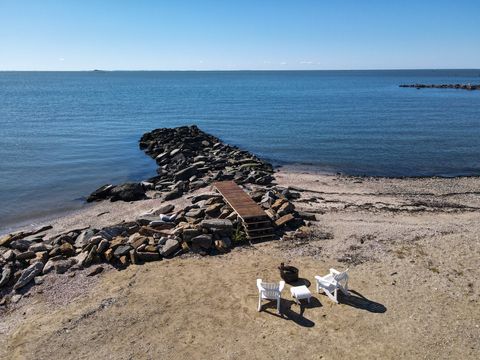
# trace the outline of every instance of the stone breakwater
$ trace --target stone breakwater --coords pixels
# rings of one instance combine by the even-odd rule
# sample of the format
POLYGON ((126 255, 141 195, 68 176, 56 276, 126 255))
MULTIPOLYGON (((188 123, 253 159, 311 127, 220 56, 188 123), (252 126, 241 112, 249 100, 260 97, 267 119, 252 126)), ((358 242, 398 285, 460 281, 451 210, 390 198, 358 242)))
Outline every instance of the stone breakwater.
POLYGON ((202 131, 195 126, 158 129, 143 135, 140 140, 140 148, 155 160, 158 165, 157 171, 158 175, 140 183, 129 183, 116 186, 109 184, 103 186, 95 191, 86 199, 90 202, 107 199, 112 200, 135 201, 147 198, 146 191, 154 190, 154 197, 160 197, 166 201, 175 199, 190 191, 205 187, 214 181, 227 180, 234 180, 240 184, 249 184, 268 185, 273 181, 273 168, 270 164, 257 158, 253 154, 223 143, 217 138, 202 131))
POLYGON ((298 235, 309 220, 315 220, 315 215, 297 212, 291 200, 299 198, 300 194, 291 188, 282 188, 273 183, 272 166, 249 153, 223 143, 218 139, 201 131, 195 126, 172 129, 159 129, 143 135, 140 141, 140 147, 156 160, 158 165, 157 176, 142 182, 119 185, 105 185, 90 195, 89 201, 116 200, 133 201, 156 196, 166 201, 163 205, 137 217, 134 221, 124 221, 99 229, 94 228, 72 229, 62 234, 50 235, 51 226, 8 234, 0 238, 0 306, 19 298, 29 286, 42 283, 43 276, 49 273, 70 274, 89 267, 87 275, 94 276, 103 270, 102 263, 109 263, 118 268, 174 257, 189 252, 204 255, 214 255, 226 252, 233 247, 246 242, 245 231, 238 216, 224 201, 221 195, 215 192, 205 192, 193 196, 190 192, 206 186, 217 180, 233 180, 243 187, 260 206, 264 208, 274 227, 276 239, 298 235), (167 201, 183 195, 189 198, 191 204, 179 210, 167 201))
POLYGON ((450 89, 454 89, 475 90, 480 90, 480 85, 462 84, 402 84, 398 86, 404 88, 417 88, 415 89, 430 88, 450 89))

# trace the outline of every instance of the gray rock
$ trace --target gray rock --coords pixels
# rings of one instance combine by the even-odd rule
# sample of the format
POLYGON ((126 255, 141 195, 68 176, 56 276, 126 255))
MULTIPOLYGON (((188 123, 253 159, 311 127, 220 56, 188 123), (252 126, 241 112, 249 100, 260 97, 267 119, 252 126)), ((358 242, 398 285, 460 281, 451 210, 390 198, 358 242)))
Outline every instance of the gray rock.
POLYGON ((187 217, 195 218, 199 218, 203 216, 205 212, 205 210, 203 209, 191 209, 184 215, 187 217))
POLYGON ((18 303, 23 296, 22 294, 16 294, 11 297, 11 302, 14 303, 18 303))
POLYGON ((171 213, 174 209, 174 205, 170 204, 165 204, 157 209, 152 213, 155 215, 166 214, 171 213))
POLYGON ((44 265, 42 262, 37 262, 35 263, 24 270, 22 272, 19 279, 18 280, 15 284, 13 288, 16 290, 21 288, 29 283, 33 278, 41 273, 43 269, 44 265))
POLYGON ((62 274, 66 272, 75 262, 73 259, 68 259, 64 260, 60 260, 55 262, 54 263, 55 272, 58 274, 62 274))
POLYGON ((86 246, 89 242, 90 239, 95 235, 95 231, 91 229, 87 229, 87 230, 81 232, 76 239, 74 245, 77 248, 82 248, 86 246))
POLYGON ((39 285, 43 284, 44 280, 44 276, 36 276, 34 279, 34 281, 35 285, 39 285))
POLYGON ((129 251, 133 248, 129 245, 121 245, 116 248, 113 255, 117 258, 120 258, 121 256, 128 255, 129 251))
MULTIPOLYGON (((97 235, 108 240, 112 240, 113 238, 123 234, 126 230, 124 227, 120 226, 110 226, 112 227, 107 227, 102 229, 97 235)), ((100 242, 102 238, 98 238, 98 242, 100 242)))
POLYGON ((179 198, 182 194, 182 190, 181 192, 179 189, 175 189, 171 191, 164 194, 163 196, 163 200, 166 201, 167 201, 179 198))
POLYGON ((201 225, 202 227, 209 230, 214 232, 231 233, 233 230, 233 225, 231 221, 227 219, 209 219, 201 221, 201 225))
POLYGON ((29 248, 32 244, 32 242, 28 240, 22 239, 18 239, 20 240, 16 240, 10 243, 10 247, 17 250, 21 251, 25 251, 29 249, 29 248))
POLYGON ((209 249, 212 245, 212 235, 210 234, 202 234, 191 239, 192 244, 193 246, 197 246, 205 249, 209 249))
POLYGON ((78 255, 72 258, 73 259, 74 259, 79 266, 83 266, 84 262, 88 256, 90 254, 86 251, 79 253, 78 255))
POLYGON ((177 251, 180 247, 180 244, 178 240, 174 239, 168 239, 163 246, 160 253, 161 253, 162 256, 166 256, 165 257, 170 255, 177 251))
POLYGON ((46 274, 53 270, 55 265, 55 261, 51 259, 45 263, 45 264, 43 268, 43 274, 46 274))
POLYGON ((10 279, 12 274, 12 270, 10 266, 4 266, 1 274, 0 281, 0 288, 6 285, 10 279))
POLYGON ((222 199, 222 196, 217 193, 206 193, 198 195, 197 195, 192 198, 192 203, 196 203, 203 200, 207 200, 213 198, 218 199, 222 199))
POLYGON ((34 253, 48 251, 52 250, 52 245, 47 244, 43 242, 41 243, 35 243, 30 246, 28 250, 34 252, 34 253))
POLYGON ((197 174, 198 170, 197 171, 197 166, 193 165, 186 168, 175 173, 175 178, 174 176, 175 181, 182 180, 187 180, 192 176, 197 174))
POLYGON ((191 239, 199 235, 200 235, 201 232, 199 230, 195 229, 184 229, 183 232, 183 240, 188 242, 192 240, 191 239))

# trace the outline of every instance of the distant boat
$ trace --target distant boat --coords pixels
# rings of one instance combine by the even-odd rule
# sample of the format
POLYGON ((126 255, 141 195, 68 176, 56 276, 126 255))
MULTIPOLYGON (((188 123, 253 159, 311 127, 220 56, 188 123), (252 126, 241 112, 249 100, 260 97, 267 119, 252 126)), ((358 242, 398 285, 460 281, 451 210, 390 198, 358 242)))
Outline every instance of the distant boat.
POLYGON ((93 72, 108 72, 104 70, 94 69, 93 72))

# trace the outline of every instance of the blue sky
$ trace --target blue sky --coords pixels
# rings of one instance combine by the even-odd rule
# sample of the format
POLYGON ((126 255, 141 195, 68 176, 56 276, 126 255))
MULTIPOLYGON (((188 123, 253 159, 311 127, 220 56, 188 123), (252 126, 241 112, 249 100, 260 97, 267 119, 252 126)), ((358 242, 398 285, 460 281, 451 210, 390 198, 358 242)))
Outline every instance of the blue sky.
POLYGON ((124 0, 0 0, 0 70, 59 70, 120 69, 131 70, 282 69, 343 69, 480 68, 480 0, 356 0, 256 0, 190 1, 184 0, 158 1, 124 0))

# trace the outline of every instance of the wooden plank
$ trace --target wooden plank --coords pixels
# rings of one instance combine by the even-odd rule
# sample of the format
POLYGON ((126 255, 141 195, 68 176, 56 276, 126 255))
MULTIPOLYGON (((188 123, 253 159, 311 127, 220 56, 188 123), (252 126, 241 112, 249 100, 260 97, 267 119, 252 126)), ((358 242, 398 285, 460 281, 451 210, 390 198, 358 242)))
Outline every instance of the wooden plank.
POLYGON ((233 181, 222 181, 220 182, 216 182, 213 184, 233 210, 245 221, 251 218, 259 217, 260 218, 267 217, 267 215, 263 209, 256 203, 252 200, 248 194, 233 181))

